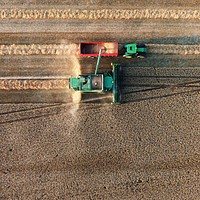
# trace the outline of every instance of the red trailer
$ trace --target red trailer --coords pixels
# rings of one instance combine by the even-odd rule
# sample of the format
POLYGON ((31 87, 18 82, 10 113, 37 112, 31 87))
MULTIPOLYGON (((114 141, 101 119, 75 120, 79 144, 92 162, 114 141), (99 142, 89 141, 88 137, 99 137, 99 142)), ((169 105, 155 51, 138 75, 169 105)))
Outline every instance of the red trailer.
POLYGON ((118 56, 118 43, 116 42, 82 42, 84 43, 80 43, 80 56, 87 57, 98 57, 98 55, 101 48, 102 51, 101 56, 118 56))

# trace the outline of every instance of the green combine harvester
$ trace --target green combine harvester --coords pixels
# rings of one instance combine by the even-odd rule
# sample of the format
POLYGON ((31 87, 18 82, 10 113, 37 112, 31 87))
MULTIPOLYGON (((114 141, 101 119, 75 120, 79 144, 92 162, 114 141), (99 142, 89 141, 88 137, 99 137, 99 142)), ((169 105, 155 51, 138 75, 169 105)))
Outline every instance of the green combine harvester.
POLYGON ((85 74, 70 78, 69 87, 76 91, 79 91, 83 93, 97 93, 104 94, 109 93, 109 92, 113 94, 113 99, 112 104, 120 104, 121 102, 121 98, 120 89, 119 84, 120 86, 119 80, 121 67, 120 64, 116 64, 112 63, 111 64, 113 68, 111 72, 98 73, 98 70, 101 57, 102 50, 100 49, 98 56, 95 72, 94 74, 85 74))
POLYGON ((140 58, 144 58, 146 55, 147 49, 145 45, 143 44, 137 44, 132 43, 124 45, 125 51, 124 55, 123 56, 123 57, 128 58, 136 57, 140 58))

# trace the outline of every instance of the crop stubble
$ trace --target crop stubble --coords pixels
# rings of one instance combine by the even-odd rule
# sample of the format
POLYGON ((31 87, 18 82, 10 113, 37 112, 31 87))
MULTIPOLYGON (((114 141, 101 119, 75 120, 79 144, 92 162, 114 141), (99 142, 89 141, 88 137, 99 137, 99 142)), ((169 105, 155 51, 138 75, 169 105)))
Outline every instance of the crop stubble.
POLYGON ((9 80, 5 79, 7 80, 0 80, 0 90, 48 90, 63 89, 67 89, 69 84, 69 81, 67 80, 9 80))

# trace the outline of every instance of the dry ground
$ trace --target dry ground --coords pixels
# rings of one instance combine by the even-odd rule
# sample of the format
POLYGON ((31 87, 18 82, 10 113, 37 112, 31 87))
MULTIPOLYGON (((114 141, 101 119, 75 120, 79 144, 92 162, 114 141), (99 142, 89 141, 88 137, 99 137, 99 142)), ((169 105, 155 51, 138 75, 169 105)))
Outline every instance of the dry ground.
POLYGON ((198 0, 188 0, 148 1, 136 0, 124 1, 118 0, 106 2, 101 0, 80 1, 56 0, 11 0, 1 0, 0 5, 0 131, 1 136, 0 171, 1 180, 0 185, 0 199, 4 200, 61 199, 142 199, 181 199, 196 200, 200 199, 200 82, 200 4, 198 0), (122 99, 124 104, 117 106, 110 105, 107 97, 99 102, 87 104, 87 100, 98 96, 83 95, 84 104, 73 104, 71 94, 68 88, 68 77, 77 73, 79 68, 84 73, 93 73, 96 60, 87 58, 83 59, 78 56, 78 43, 82 41, 116 41, 120 43, 120 49, 125 42, 134 42, 147 44, 149 50, 146 59, 142 60, 135 59, 125 60, 121 57, 115 58, 102 58, 100 71, 109 70, 111 61, 122 63, 123 71, 121 75, 122 87, 122 99))

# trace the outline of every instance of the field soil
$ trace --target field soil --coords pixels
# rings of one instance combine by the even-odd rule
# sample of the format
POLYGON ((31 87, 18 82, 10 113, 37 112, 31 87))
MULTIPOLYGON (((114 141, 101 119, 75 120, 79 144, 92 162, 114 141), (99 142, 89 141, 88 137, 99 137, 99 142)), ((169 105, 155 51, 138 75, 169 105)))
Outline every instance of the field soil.
POLYGON ((90 199, 143 200, 148 199, 200 200, 200 66, 200 2, 196 0, 154 0, 150 3, 142 0, 131 0, 127 1, 115 0, 107 2, 100 0, 77 0, 73 1, 65 0, 1 0, 0 5, 0 142, 0 177, 0 199, 4 200, 67 199, 90 199), (69 87, 69 77, 84 73, 94 73, 97 59, 80 57, 79 43, 92 41, 119 42, 119 57, 105 57, 101 59, 99 73, 111 70, 111 62, 121 63, 122 69, 120 76, 122 105, 111 105, 112 94, 103 95, 74 93, 69 87), (126 59, 122 57, 124 44, 129 42, 141 44, 146 44, 148 51, 145 59, 132 58, 126 59))

